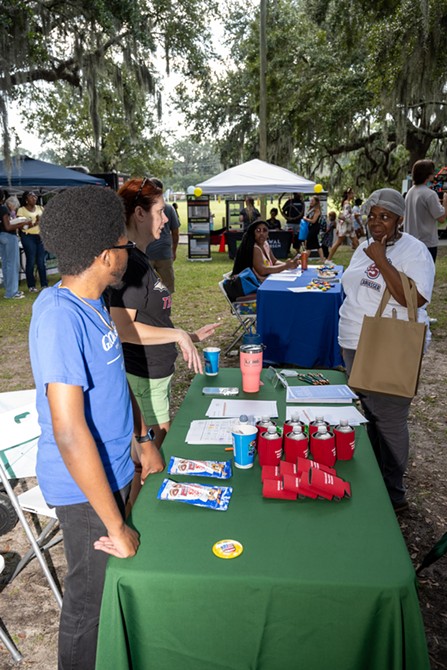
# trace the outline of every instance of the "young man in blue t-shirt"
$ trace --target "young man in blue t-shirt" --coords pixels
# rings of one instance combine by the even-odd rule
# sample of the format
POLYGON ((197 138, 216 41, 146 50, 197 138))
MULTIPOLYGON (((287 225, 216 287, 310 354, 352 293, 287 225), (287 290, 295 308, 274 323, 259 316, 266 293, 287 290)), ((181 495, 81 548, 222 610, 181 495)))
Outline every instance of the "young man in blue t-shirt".
POLYGON ((41 233, 46 249, 57 256, 62 279, 57 285, 42 292, 34 304, 29 336, 31 362, 36 385, 36 400, 41 430, 37 460, 37 478, 47 503, 55 507, 63 532, 68 571, 66 579, 59 634, 59 670, 94 670, 97 633, 107 554, 122 558, 134 556, 139 544, 138 534, 124 522, 124 508, 135 469, 129 453, 133 431, 141 445, 141 479, 164 468, 163 460, 128 388, 121 345, 117 332, 103 301, 102 294, 106 287, 119 285, 127 265, 128 249, 132 246, 125 234, 125 218, 121 200, 111 191, 94 186, 68 190, 54 197, 46 208, 41 221, 41 233))

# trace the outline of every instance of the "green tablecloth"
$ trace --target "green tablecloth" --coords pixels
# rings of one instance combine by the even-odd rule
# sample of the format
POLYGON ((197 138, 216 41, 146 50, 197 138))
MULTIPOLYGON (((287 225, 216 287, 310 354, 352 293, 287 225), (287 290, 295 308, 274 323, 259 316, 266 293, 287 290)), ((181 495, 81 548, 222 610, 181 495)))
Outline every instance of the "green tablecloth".
MULTIPOLYGON (((236 470, 229 484, 235 487, 228 511, 220 512, 155 499, 165 473, 148 478, 132 515, 132 523, 142 536, 138 555, 127 560, 109 559, 100 623, 97 670, 177 670, 291 670, 388 670, 429 668, 425 637, 415 586, 415 574, 363 426, 357 429, 357 447, 354 461, 336 464, 338 473, 352 484, 352 499, 339 502, 263 500, 261 493, 261 473, 259 465, 248 471, 236 470), (214 542, 228 538, 242 542, 245 552, 235 560, 221 560, 211 553, 214 542)), ((191 419, 203 418, 211 399, 201 395, 201 387, 211 385, 208 377, 196 376, 164 443, 165 457, 176 456, 225 460, 228 456, 223 447, 186 445, 184 441, 191 419)), ((252 398, 277 400, 280 421, 285 417, 285 392, 282 387, 276 390, 268 383, 252 398)), ((239 370, 223 369, 212 381, 212 386, 240 386, 239 370)), ((324 371, 335 384, 345 382, 340 373, 324 371)), ((202 484, 216 481, 202 478, 202 484)))

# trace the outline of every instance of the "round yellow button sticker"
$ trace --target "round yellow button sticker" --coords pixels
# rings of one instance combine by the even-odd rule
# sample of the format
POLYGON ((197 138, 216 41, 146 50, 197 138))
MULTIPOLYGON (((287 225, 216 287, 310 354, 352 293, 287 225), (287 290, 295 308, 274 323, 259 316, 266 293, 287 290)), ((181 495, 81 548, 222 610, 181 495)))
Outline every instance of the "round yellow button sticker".
POLYGON ((239 542, 234 540, 228 539, 224 539, 226 540, 221 540, 215 543, 212 548, 213 553, 218 557, 224 559, 232 559, 237 557, 241 555, 243 551, 243 545, 239 542))

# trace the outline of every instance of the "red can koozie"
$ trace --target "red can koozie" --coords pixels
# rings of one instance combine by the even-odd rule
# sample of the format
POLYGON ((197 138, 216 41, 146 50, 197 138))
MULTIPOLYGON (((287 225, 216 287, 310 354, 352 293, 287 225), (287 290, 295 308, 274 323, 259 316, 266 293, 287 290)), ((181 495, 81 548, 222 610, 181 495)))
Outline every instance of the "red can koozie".
POLYGON ((349 483, 338 477, 320 470, 313 470, 311 474, 311 482, 312 486, 319 495, 327 499, 332 500, 333 498, 340 499, 344 497, 351 497, 351 491, 349 483))
POLYGON ((284 436, 284 445, 285 461, 296 464, 298 458, 307 458, 309 453, 308 444, 308 439, 303 434, 303 439, 295 439, 289 436, 292 434, 290 433, 284 436))
POLYGON ((310 475, 310 471, 306 471, 308 472, 303 472, 301 476, 297 478, 289 475, 284 475, 284 487, 291 491, 295 491, 300 497, 304 497, 314 499, 318 498, 318 493, 313 490, 309 479, 310 475))
POLYGON ((320 426, 324 425, 326 426, 328 431, 330 430, 330 425, 328 422, 324 421, 322 417, 317 417, 315 420, 309 423, 309 437, 310 437, 317 432, 318 432, 320 426))
POLYGON ((271 426, 276 426, 276 423, 273 421, 268 417, 262 417, 257 423, 256 421, 256 425, 258 432, 258 436, 267 431, 268 427, 271 426))
POLYGON ((298 473, 297 467, 295 463, 291 463, 286 461, 281 461, 279 465, 279 472, 282 477, 286 474, 291 475, 297 475, 298 473))
MULTIPOLYGON (((300 475, 304 472, 308 472, 311 468, 318 469, 327 472, 331 474, 336 475, 335 469, 328 467, 313 460, 307 459, 298 458, 296 469, 296 472, 300 475)), ((280 465, 280 471, 282 474, 282 462, 280 465)), ((287 474, 293 474, 293 472, 287 472, 287 474)))
POLYGON ((283 482, 280 480, 264 480, 263 485, 263 497, 268 498, 276 498, 290 500, 296 500, 297 496, 297 493, 290 491, 285 490, 283 482))
POLYGON ((294 425, 300 425, 304 434, 305 431, 305 423, 299 420, 297 421, 293 419, 290 419, 285 421, 283 427, 283 436, 287 435, 290 432, 292 432, 294 425))
POLYGON ((314 460, 329 467, 333 467, 336 461, 335 437, 327 430, 326 426, 321 426, 318 432, 310 437, 310 448, 314 460))
MULTIPOLYGON (((273 465, 278 465, 281 459, 282 453, 282 442, 283 444, 282 436, 275 435, 272 433, 265 432, 258 436, 258 457, 260 466, 273 465)), ((272 426, 269 430, 273 430, 272 426)))
POLYGON ((279 466, 267 465, 262 467, 262 472, 261 477, 263 482, 266 480, 281 480, 282 478, 280 472, 279 466))
POLYGON ((355 443, 355 430, 345 422, 334 428, 334 433, 337 459, 342 460, 350 460, 354 457, 355 443))

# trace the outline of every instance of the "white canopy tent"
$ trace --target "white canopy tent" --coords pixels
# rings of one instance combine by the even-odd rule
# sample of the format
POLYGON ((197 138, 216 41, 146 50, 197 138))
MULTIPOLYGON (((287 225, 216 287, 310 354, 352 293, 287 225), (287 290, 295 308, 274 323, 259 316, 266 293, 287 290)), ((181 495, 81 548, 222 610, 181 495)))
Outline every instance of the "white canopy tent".
POLYGON ((315 182, 306 179, 286 169, 258 159, 255 159, 229 169, 197 185, 201 188, 204 194, 243 194, 247 195, 252 194, 256 195, 260 194, 289 193, 297 192, 306 194, 314 193, 315 182))

